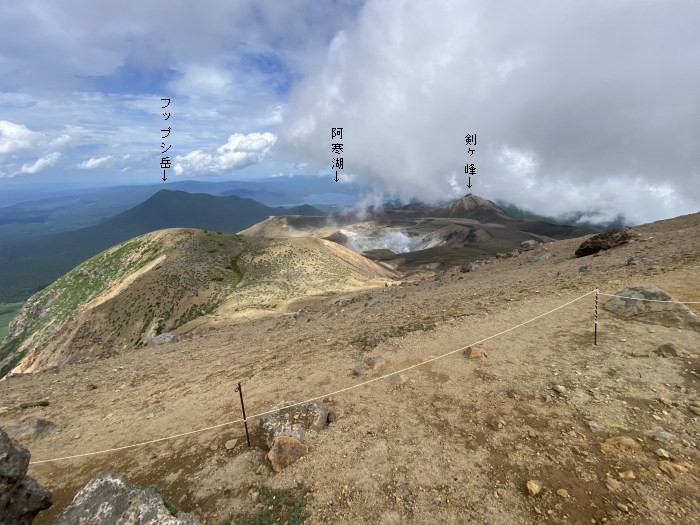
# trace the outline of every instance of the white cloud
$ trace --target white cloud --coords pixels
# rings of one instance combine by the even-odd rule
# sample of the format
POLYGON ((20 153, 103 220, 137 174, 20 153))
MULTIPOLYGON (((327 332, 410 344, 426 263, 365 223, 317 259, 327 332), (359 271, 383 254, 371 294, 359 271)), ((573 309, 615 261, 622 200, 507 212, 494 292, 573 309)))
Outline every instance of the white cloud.
POLYGON ((31 130, 24 125, 4 120, 0 120, 0 154, 9 154, 14 152, 32 147, 37 141, 41 139, 42 134, 31 130))
POLYGON ((700 57, 700 39, 692 21, 700 18, 700 2, 641 2, 623 0, 589 3, 544 0, 534 5, 512 0, 501 2, 450 0, 427 1, 367 0, 355 24, 338 33, 323 61, 310 63, 306 77, 291 91, 275 151, 277 159, 304 160, 317 169, 329 168, 330 127, 344 126, 344 159, 346 175, 355 174, 359 181, 401 198, 445 199, 457 188, 466 186, 463 164, 476 163, 477 172, 470 191, 494 199, 504 199, 543 213, 595 210, 598 205, 637 220, 653 220, 700 209, 700 186, 696 180, 700 156, 696 138, 700 135, 700 69, 687 68, 700 57), (477 133, 476 155, 468 157, 463 138, 466 133, 477 133), (659 191, 659 180, 669 191, 659 191))
POLYGON ((278 138, 274 134, 267 132, 263 133, 234 134, 229 137, 228 142, 210 153, 203 150, 194 150, 183 156, 176 156, 173 164, 175 175, 219 172, 229 170, 239 170, 260 162, 264 159, 278 138))
POLYGON ((78 164, 76 168, 83 169, 94 169, 104 165, 108 163, 115 158, 110 155, 100 157, 93 157, 89 159, 78 164))
POLYGON ((23 164, 19 172, 25 174, 34 174, 39 172, 55 164, 61 156, 61 152, 52 152, 38 159, 34 163, 28 164, 23 164))

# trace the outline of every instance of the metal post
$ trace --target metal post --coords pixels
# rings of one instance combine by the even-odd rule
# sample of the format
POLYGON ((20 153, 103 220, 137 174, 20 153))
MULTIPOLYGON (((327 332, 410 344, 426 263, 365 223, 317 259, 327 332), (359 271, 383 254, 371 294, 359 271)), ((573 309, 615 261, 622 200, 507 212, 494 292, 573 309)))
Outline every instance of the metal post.
POLYGON ((234 391, 239 392, 242 411, 243 416, 246 435, 248 447, 251 447, 251 445, 248 428, 247 423, 243 396, 241 383, 239 382, 237 387, 234 391))
POLYGON ((595 294, 595 299, 594 320, 594 345, 597 346, 597 339, 598 317, 598 290, 596 287, 595 294))

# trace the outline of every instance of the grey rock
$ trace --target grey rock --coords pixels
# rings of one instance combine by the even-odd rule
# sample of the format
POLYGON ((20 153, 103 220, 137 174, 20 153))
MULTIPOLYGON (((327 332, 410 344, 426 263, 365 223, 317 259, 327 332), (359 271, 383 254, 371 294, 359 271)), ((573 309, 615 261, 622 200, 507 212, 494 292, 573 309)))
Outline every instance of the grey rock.
POLYGON ((237 444, 238 440, 236 439, 231 439, 226 442, 225 445, 226 450, 230 450, 234 449, 237 444))
POLYGON ((171 332, 166 332, 159 335, 153 337, 148 341, 148 345, 152 346, 170 343, 177 342, 179 338, 175 333, 171 332))
POLYGON ((540 254, 539 254, 532 258, 531 261, 533 263, 538 263, 543 262, 555 256, 551 253, 549 252, 545 252, 540 254))
POLYGON ((590 266, 588 265, 583 265, 579 267, 579 273, 585 273, 589 271, 590 270, 590 266))
POLYGON ((700 332, 700 318, 684 305, 667 301, 675 301, 670 294, 656 287, 650 286, 640 286, 625 289, 614 294, 621 297, 615 297, 605 303, 604 308, 624 318, 652 324, 657 324, 670 327, 689 329, 700 332))
POLYGON ((200 520, 182 512, 177 512, 177 516, 173 516, 165 506, 162 496, 153 488, 140 488, 131 484, 126 476, 109 472, 101 474, 87 483, 76 495, 71 503, 54 521, 52 525, 86 525, 90 524, 115 525, 200 525, 200 520))
POLYGON ((0 525, 30 525, 39 512, 49 508, 52 504, 52 497, 49 491, 40 485, 32 478, 26 475, 31 455, 27 449, 13 442, 5 432, 0 429, 0 525))
POLYGON ((473 263, 466 263, 468 264, 463 264, 460 268, 461 273, 465 273, 474 272, 476 269, 476 265, 473 263))
POLYGON ((637 266, 651 262, 647 259, 642 257, 637 256, 633 256, 629 258, 628 258, 625 264, 628 266, 637 266))
POLYGON ((41 418, 31 418, 19 424, 4 428, 10 438, 15 440, 20 439, 34 439, 42 437, 56 429, 57 425, 53 422, 49 420, 41 418))
POLYGON ((295 403, 283 401, 273 408, 274 412, 260 416, 260 425, 264 440, 268 448, 272 447, 277 437, 282 436, 288 436, 296 438, 299 442, 304 443, 306 431, 311 430, 320 431, 327 425, 329 408, 327 404, 320 401, 316 401, 299 405, 283 408, 295 403))
POLYGON ((369 308, 374 306, 380 303, 380 300, 376 298, 371 298, 365 305, 365 307, 369 308))
POLYGON ((520 243, 520 250, 523 251, 530 251, 535 249, 539 246, 538 242, 532 239, 529 239, 524 241, 520 243))
POLYGON ((607 250, 625 244, 638 237, 638 234, 628 227, 625 227, 594 235, 583 242, 581 244, 575 252, 575 257, 581 257, 597 253, 603 250, 607 250))

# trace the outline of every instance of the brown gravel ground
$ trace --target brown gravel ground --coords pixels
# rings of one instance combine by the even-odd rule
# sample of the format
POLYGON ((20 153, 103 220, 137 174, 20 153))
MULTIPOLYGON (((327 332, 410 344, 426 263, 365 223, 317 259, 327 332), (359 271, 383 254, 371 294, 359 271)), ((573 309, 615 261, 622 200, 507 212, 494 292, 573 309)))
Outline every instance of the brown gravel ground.
MULTIPOLYGON (((700 524, 700 419, 687 408, 698 394, 700 333, 621 320, 601 308, 598 346, 593 345, 593 294, 567 307, 484 343, 488 358, 470 361, 459 352, 404 373, 404 382, 389 378, 332 396, 329 401, 339 418, 325 430, 307 435, 310 454, 278 475, 269 468, 256 422, 251 422, 253 447, 247 448, 241 423, 128 450, 30 466, 30 474, 54 493, 54 506, 37 517, 36 525, 48 524, 90 478, 107 469, 126 474, 137 484, 158 484, 168 499, 208 524, 218 524, 232 513, 253 513, 260 505, 250 495, 262 485, 278 489, 303 486, 310 524, 571 523, 700 524), (653 351, 666 341, 680 344, 690 352, 683 358, 662 358, 653 351), (636 439, 640 449, 606 449, 599 444, 616 435, 636 439), (660 443, 644 435, 659 426, 675 437, 660 443), (526 481, 539 479, 544 489, 536 497, 528 496, 526 481), (670 454, 671 469, 654 452, 661 446, 670 454), (228 452, 223 443, 237 437, 237 446, 228 452), (566 387, 563 395, 552 390, 554 384, 566 387), (619 476, 632 470, 634 480, 619 476)), ((700 213, 636 228, 645 240, 581 259, 572 258, 580 240, 559 241, 545 246, 554 257, 542 262, 531 262, 542 250, 481 264, 475 271, 416 275, 399 286, 306 301, 300 316, 280 315, 229 326, 203 327, 172 344, 123 352, 115 357, 0 382, 1 427, 37 416, 52 420, 59 429, 43 437, 23 440, 35 461, 123 446, 239 419, 236 382, 243 381, 248 414, 263 412, 281 400, 302 400, 323 395, 460 348, 549 311, 596 288, 612 294, 627 286, 656 285, 682 300, 700 302, 700 213), (43 397, 51 406, 19 410, 18 403, 43 397), (626 259, 641 254, 652 261, 639 266, 625 266, 626 259), (358 377, 351 372, 358 363, 366 370, 358 377), (375 306, 365 307, 370 298, 380 299, 375 306)))

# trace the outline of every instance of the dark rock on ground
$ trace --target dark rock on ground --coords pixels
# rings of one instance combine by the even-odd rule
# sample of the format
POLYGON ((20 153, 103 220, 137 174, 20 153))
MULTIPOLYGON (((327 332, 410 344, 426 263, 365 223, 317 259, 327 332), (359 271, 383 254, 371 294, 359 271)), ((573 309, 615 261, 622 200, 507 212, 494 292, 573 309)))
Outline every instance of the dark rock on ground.
POLYGON ((583 242, 575 252, 575 257, 581 257, 597 253, 602 250, 607 250, 621 245, 627 243, 639 235, 631 229, 626 227, 594 235, 583 242))
POLYGON ((669 302, 675 300, 672 296, 663 290, 652 286, 641 286, 639 287, 627 288, 614 294, 621 297, 614 297, 605 303, 604 308, 624 318, 652 324, 657 324, 670 327, 689 329, 700 332, 700 318, 684 305, 679 303, 669 302))
POLYGON ((31 455, 27 449, 13 442, 5 432, 0 429, 0 525, 30 525, 39 512, 49 508, 52 504, 52 497, 49 491, 40 485, 32 478, 26 475, 31 455))
POLYGON ((78 492, 69 506, 57 517, 52 525, 74 525, 83 524, 120 525, 200 525, 199 520, 187 514, 180 512, 174 517, 165 505, 162 496, 153 488, 139 488, 131 484, 126 476, 104 472, 89 482, 78 492))

